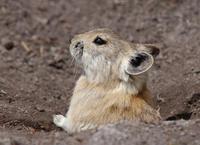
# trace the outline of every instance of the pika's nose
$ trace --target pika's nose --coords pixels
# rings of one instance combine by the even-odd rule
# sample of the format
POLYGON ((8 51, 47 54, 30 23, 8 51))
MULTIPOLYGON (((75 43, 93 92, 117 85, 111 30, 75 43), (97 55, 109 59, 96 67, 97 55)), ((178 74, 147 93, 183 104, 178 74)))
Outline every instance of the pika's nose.
POLYGON ((80 41, 76 43, 74 47, 77 48, 83 49, 84 47, 83 43, 84 42, 80 41))

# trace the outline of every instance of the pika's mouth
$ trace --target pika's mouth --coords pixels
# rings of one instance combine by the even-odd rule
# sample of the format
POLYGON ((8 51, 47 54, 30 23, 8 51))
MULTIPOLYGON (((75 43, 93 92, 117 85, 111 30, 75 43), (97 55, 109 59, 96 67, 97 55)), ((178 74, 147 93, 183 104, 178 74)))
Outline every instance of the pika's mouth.
POLYGON ((82 41, 78 41, 80 42, 75 42, 70 45, 70 51, 72 56, 78 61, 80 61, 82 57, 83 53, 84 45, 82 41))

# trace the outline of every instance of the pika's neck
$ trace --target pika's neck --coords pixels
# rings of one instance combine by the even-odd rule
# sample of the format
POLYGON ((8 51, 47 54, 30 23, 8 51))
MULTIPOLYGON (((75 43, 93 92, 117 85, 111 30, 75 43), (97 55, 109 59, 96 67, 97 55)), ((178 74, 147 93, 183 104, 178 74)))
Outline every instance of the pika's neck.
POLYGON ((100 90, 107 94, 112 93, 110 94, 119 92, 120 94, 129 95, 136 95, 140 93, 145 86, 146 88, 146 76, 131 78, 127 81, 119 80, 109 79, 108 81, 102 82, 98 82, 98 83, 95 81, 87 78, 89 77, 82 75, 80 78, 87 84, 83 85, 87 88, 90 88, 91 92, 92 91, 98 92, 100 90), (94 89, 91 89, 92 88, 94 89))

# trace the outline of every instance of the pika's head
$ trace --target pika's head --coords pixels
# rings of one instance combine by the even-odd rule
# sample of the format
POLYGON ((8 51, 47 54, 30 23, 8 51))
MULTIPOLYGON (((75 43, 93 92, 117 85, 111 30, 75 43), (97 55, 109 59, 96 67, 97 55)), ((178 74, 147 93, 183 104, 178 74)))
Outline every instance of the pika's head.
POLYGON ((78 63, 82 65, 86 76, 88 80, 93 82, 100 83, 109 81, 114 80, 121 80, 126 82, 135 77, 144 76, 145 72, 147 72, 152 66, 154 62, 154 57, 159 54, 159 50, 156 46, 152 45, 142 44, 136 44, 128 42, 120 38, 117 34, 112 31, 108 29, 98 29, 81 34, 75 36, 72 40, 70 45, 70 49, 71 55, 75 58, 78 63))

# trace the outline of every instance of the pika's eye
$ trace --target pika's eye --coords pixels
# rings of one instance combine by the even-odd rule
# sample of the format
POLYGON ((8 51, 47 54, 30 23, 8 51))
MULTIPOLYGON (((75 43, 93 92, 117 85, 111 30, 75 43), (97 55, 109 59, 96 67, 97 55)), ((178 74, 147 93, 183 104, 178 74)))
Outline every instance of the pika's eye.
POLYGON ((98 36, 94 39, 94 41, 93 42, 98 45, 103 45, 107 43, 108 42, 104 40, 98 36))

